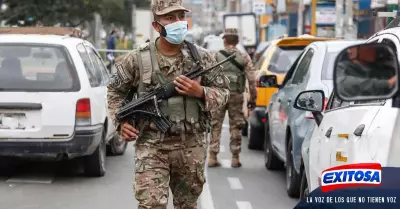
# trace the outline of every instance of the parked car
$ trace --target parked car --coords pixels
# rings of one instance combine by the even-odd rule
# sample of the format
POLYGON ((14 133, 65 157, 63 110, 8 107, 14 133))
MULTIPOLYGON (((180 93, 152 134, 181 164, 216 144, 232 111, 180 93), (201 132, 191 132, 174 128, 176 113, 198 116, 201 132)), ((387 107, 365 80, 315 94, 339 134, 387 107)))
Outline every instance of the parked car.
POLYGON ((264 142, 264 123, 266 122, 265 111, 269 103, 271 97, 279 88, 287 72, 306 46, 316 41, 333 40, 329 38, 322 38, 310 36, 300 36, 298 37, 286 37, 272 41, 270 45, 256 64, 255 66, 257 71, 257 80, 260 81, 260 78, 265 75, 275 75, 277 79, 277 85, 271 86, 272 85, 264 86, 261 82, 257 82, 257 93, 256 108, 253 110, 249 119, 247 135, 249 141, 248 146, 249 149, 257 149, 262 150, 264 142))
POLYGON ((0 156, 23 157, 48 157, 56 159, 70 159, 81 157, 84 163, 85 173, 90 176, 103 176, 106 171, 105 161, 107 148, 111 154, 120 155, 124 153, 127 146, 126 141, 119 137, 108 114, 107 93, 106 87, 110 79, 106 68, 99 54, 91 43, 79 38, 59 35, 43 34, 52 32, 47 30, 37 32, 44 35, 30 34, 13 34, 12 29, 9 34, 0 35, 0 156))
MULTIPOLYGON (((328 168, 340 165, 365 162, 379 162, 383 166, 398 167, 398 150, 396 149, 398 141, 398 119, 400 103, 397 83, 384 91, 376 85, 369 88, 377 79, 390 80, 393 76, 398 79, 399 61, 399 41, 400 29, 396 28, 379 32, 365 43, 350 47, 341 51, 341 55, 336 57, 334 75, 334 92, 330 98, 325 111, 318 107, 321 102, 321 97, 325 97, 324 92, 316 89, 302 92, 295 99, 294 107, 301 110, 311 111, 314 116, 317 125, 311 136, 308 149, 304 143, 302 148, 309 151, 302 154, 308 154, 309 162, 309 167, 303 175, 307 180, 300 189, 301 198, 305 198, 308 192, 320 187, 320 179, 322 171, 328 168), (354 68, 338 68, 343 62, 344 58, 349 58, 349 52, 362 46, 365 54, 366 51, 368 57, 379 56, 374 62, 379 66, 386 65, 384 72, 381 68, 369 68, 370 72, 358 76, 354 68), (345 73, 354 76, 351 80, 339 78, 339 74, 345 73), (379 53, 368 52, 375 48, 379 48, 379 53), (351 91, 344 91, 346 86, 352 86, 351 91), (310 97, 316 105, 309 106, 310 97), (363 83, 359 82, 353 83, 358 79, 363 79, 363 83), (302 99, 306 102, 298 102, 302 99)), ((363 70, 368 68, 359 68, 363 70)))
MULTIPOLYGON (((293 102, 299 92, 311 89, 316 89, 321 90, 328 96, 333 90, 333 68, 335 59, 339 52, 347 46, 353 45, 361 41, 353 41, 333 40, 331 41, 320 41, 314 42, 307 46, 299 57, 294 63, 288 72, 279 90, 272 96, 265 115, 266 120, 264 141, 265 155, 265 164, 267 169, 272 170, 280 168, 286 163, 286 174, 287 192, 290 197, 298 197, 299 195, 301 180, 301 148, 305 135, 315 124, 311 113, 298 110, 293 108, 293 102)), ((265 75, 261 78, 273 77, 275 81, 269 84, 276 85, 276 75, 265 75)), ((326 104, 328 99, 324 98, 326 104)))

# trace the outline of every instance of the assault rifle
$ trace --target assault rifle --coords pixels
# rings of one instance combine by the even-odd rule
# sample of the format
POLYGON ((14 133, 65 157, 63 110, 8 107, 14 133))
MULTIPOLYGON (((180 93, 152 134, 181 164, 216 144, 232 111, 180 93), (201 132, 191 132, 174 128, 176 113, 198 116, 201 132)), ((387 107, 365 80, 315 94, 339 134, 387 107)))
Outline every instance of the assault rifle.
MULTIPOLYGON (((138 97, 137 93, 134 95, 132 101, 126 103, 119 110, 116 114, 116 119, 121 122, 124 121, 130 121, 131 125, 135 126, 134 121, 139 118, 151 118, 154 120, 155 124, 160 131, 164 133, 169 129, 172 124, 171 122, 158 107, 158 102, 169 98, 178 94, 175 89, 175 84, 171 81, 167 83, 158 87, 152 91, 144 94, 143 96, 138 97)), ((198 77, 235 58, 237 54, 233 54, 207 69, 203 69, 198 62, 196 63, 192 70, 184 75, 190 79, 193 79, 198 77)), ((218 75, 219 71, 212 75, 211 78, 214 78, 218 75)))

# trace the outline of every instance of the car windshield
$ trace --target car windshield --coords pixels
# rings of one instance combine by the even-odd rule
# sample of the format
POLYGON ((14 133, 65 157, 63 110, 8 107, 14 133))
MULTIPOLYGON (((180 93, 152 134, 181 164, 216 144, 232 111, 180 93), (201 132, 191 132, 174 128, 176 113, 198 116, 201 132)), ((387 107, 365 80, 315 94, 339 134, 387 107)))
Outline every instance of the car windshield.
POLYGON ((324 60, 322 71, 322 80, 333 80, 333 72, 335 59, 338 54, 341 51, 333 51, 335 52, 330 52, 326 53, 324 60))
POLYGON ((276 47, 273 55, 269 63, 268 68, 269 71, 275 73, 279 74, 283 74, 287 72, 290 68, 296 59, 305 47, 293 47, 295 48, 289 47, 291 48, 283 47, 276 47))
POLYGON ((77 91, 79 87, 77 76, 73 66, 70 62, 65 48, 60 46, 15 44, 8 44, 4 45, 0 45, 0 91, 27 91, 31 92, 42 91, 48 92, 55 91, 77 91))

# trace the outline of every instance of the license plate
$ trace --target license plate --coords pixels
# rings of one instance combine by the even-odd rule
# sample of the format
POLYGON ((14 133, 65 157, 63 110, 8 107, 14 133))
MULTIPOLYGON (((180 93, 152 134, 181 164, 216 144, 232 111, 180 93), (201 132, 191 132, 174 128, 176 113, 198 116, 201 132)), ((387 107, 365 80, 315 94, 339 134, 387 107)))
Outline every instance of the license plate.
POLYGON ((25 126, 21 124, 21 119, 25 118, 27 114, 23 113, 0 113, 0 129, 25 129, 25 126))

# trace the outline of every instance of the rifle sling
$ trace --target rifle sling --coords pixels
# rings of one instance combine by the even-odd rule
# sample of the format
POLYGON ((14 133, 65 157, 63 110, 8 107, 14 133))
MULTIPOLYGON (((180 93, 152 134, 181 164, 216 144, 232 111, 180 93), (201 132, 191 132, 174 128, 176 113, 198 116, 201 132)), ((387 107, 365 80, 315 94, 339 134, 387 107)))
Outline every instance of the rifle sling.
POLYGON ((195 62, 196 63, 201 61, 201 59, 197 49, 195 45, 190 42, 186 41, 184 42, 186 43, 188 47, 192 57, 195 62))
MULTIPOLYGON (((238 68, 239 70, 243 72, 244 70, 244 66, 240 64, 235 60, 237 59, 232 59, 230 62, 238 68)), ((231 55, 232 54, 230 54, 224 50, 220 50, 219 52, 224 56, 227 58, 231 55)))

